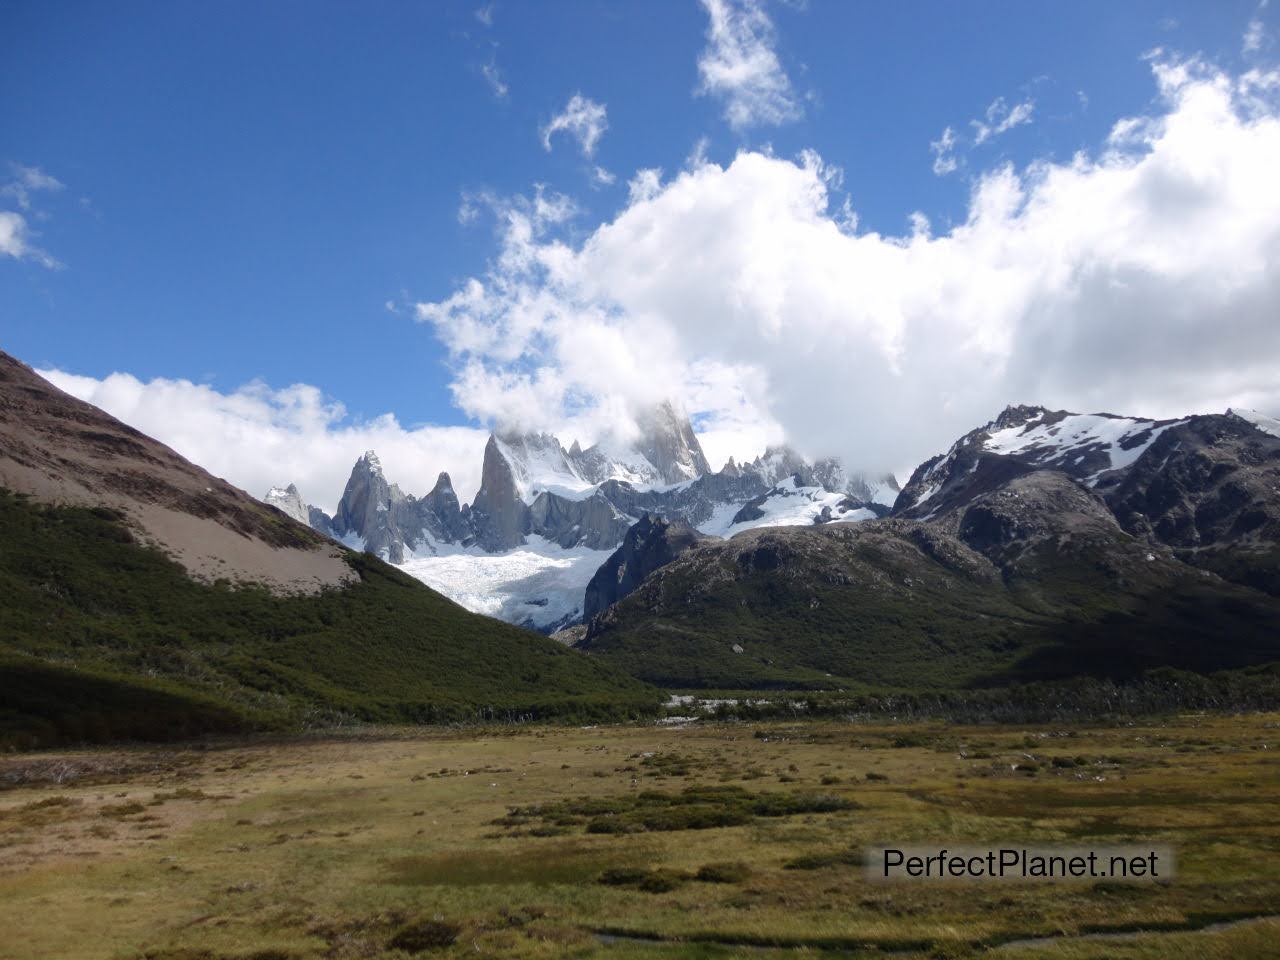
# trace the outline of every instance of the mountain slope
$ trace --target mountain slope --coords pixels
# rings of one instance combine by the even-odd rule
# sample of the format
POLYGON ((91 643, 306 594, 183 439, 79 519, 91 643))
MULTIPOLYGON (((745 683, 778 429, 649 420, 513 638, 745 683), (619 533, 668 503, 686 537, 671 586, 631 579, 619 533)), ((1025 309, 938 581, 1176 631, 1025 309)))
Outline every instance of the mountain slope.
POLYGON ((621 544, 628 529, 647 513, 681 522, 713 536, 727 536, 752 527, 785 522, 803 524, 861 520, 886 514, 899 489, 893 476, 850 472, 834 459, 811 462, 787 447, 776 447, 740 466, 730 460, 721 471, 712 473, 687 415, 665 402, 639 417, 639 435, 627 441, 611 436, 584 451, 576 441, 567 449, 550 433, 492 433, 484 449, 480 488, 472 504, 461 506, 445 472, 429 495, 419 499, 388 480, 372 450, 356 461, 333 518, 305 504, 293 485, 271 489, 264 499, 294 517, 306 515, 313 529, 387 560, 472 610, 549 633, 583 617, 583 590, 601 563, 621 544))
POLYGON ((55 388, 12 357, 0 352, 0 488, 28 494, 44 502, 108 507, 122 512, 139 536, 175 558, 193 576, 209 581, 221 579, 262 584, 277 592, 314 592, 350 581, 354 575, 336 545, 318 533, 283 516, 242 491, 192 465, 169 448, 55 388))
POLYGON ((1126 530, 1172 548, 1181 560, 1212 571, 1228 579, 1280 596, 1280 432, 1268 426, 1276 421, 1255 414, 1253 419, 1232 415, 1191 417, 1167 430, 1106 494, 1106 500, 1126 530))
POLYGON ((60 392, 8 356, 0 358, 0 742, 43 745, 84 739, 163 738, 199 732, 350 718, 406 722, 537 716, 596 717, 629 715, 654 707, 656 692, 550 640, 467 611, 374 557, 345 549, 179 458, 174 452, 60 392), (295 569, 324 569, 335 568, 328 582, 291 575, 295 569))
POLYGON ((1123 679, 1163 665, 1204 672, 1280 660, 1280 599, 1265 591, 1272 587, 1280 501, 1280 442, 1240 418, 1198 417, 1160 423, 1012 408, 999 419, 959 440, 949 453, 920 467, 898 500, 894 518, 853 524, 755 530, 721 543, 697 546, 649 576, 634 592, 591 622, 581 646, 639 677, 670 686, 726 688, 879 686, 916 688, 997 685, 1088 674, 1123 679))
POLYGON ((599 567, 586 587, 583 605, 583 618, 586 622, 634 590, 648 575, 709 538, 683 522, 646 514, 628 530, 619 548, 599 567))

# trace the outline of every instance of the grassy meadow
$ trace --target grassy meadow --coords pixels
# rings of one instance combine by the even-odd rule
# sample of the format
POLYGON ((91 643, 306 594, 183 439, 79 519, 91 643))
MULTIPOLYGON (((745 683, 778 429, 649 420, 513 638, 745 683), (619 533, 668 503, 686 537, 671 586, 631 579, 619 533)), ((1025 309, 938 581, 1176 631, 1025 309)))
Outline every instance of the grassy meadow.
POLYGON ((1111 726, 958 726, 939 723, 864 725, 817 721, 640 726, 375 729, 347 735, 227 741, 196 747, 111 748, 10 755, 0 763, 0 958, 199 960, 449 957, 774 957, 827 956, 1107 958, 1274 957, 1280 932, 1280 714, 1194 715, 1111 726), (864 878, 861 851, 879 843, 1170 843, 1178 849, 1179 875, 1170 884, 883 884, 864 878))

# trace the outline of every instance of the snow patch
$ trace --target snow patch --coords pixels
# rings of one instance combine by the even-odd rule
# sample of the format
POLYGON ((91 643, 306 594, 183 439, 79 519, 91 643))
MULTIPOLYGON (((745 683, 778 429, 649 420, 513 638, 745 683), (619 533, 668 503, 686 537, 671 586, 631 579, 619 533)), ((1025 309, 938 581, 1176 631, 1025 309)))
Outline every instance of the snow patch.
POLYGON ((1126 468, 1134 463, 1158 436, 1166 430, 1186 422, 1185 420, 1158 425, 1156 421, 1090 414, 1069 415, 1054 423, 1038 423, 1038 418, 1026 424, 990 432, 983 446, 987 451, 1002 455, 1022 455, 1036 462, 1059 458, 1064 462, 1099 448, 1108 455, 1109 466, 1091 475, 1086 481, 1093 485, 1103 473, 1126 468), (1125 446, 1127 442, 1145 433, 1150 433, 1142 442, 1125 446))
POLYGON ((700 532, 721 537, 730 537, 740 532, 761 527, 813 525, 828 507, 831 522, 857 522, 874 518, 875 514, 866 508, 848 510, 841 506, 847 495, 840 493, 832 493, 819 486, 797 486, 794 477, 789 477, 773 488, 759 508, 763 514, 755 519, 733 523, 733 518, 744 505, 738 504, 719 506, 713 511, 712 517, 698 527, 700 532))
POLYGON ((1252 424, 1261 431, 1273 436, 1280 437, 1280 420, 1264 414, 1255 410, 1230 408, 1227 413, 1252 424))

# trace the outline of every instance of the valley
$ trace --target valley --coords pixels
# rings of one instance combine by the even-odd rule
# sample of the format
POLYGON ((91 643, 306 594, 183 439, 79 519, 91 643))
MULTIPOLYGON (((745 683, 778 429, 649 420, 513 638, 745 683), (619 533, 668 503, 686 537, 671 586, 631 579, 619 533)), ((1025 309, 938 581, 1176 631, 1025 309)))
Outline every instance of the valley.
POLYGON ((0 118, 0 960, 1278 960, 1280 934, 1280 0, 888 4, 758 0, 306 3, 0 3, 0 118))
POLYGON ((1184 958, 1262 956, 1278 935, 1280 763, 1276 756, 1280 714, 1225 717, 1190 713, 1140 723, 971 726, 936 723, 765 722, 583 728, 362 729, 300 737, 213 741, 180 747, 103 748, 0 757, 0 957, 76 960, 295 960, 424 956, 577 957, 895 956, 925 957, 1184 958), (1169 884, 882 883, 866 879, 861 862, 864 848, 889 838, 944 843, 1167 843, 1178 848, 1178 876, 1169 884), (633 817, 660 799, 661 818, 633 817), (675 818, 685 808, 715 821, 675 818), (671 803, 697 795, 696 808, 671 803))

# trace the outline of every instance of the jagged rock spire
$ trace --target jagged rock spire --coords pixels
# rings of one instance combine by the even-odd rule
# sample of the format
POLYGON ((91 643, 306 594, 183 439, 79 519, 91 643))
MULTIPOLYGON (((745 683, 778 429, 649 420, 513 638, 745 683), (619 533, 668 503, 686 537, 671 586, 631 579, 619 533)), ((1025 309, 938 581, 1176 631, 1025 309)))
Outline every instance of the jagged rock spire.
POLYGON ((660 403, 636 419, 642 434, 636 448, 657 470, 663 482, 673 483, 694 479, 712 471, 686 413, 668 400, 660 403))

